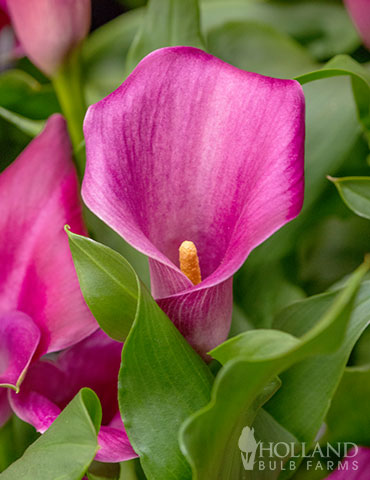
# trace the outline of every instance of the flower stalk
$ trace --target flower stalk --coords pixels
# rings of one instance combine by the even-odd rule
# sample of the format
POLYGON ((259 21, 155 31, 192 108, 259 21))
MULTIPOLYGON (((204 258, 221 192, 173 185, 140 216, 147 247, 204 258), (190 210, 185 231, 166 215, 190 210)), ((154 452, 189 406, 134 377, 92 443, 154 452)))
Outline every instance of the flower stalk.
POLYGON ((52 78, 52 82, 60 104, 63 113, 67 121, 69 134, 70 134, 76 165, 80 179, 82 179, 85 166, 85 154, 83 146, 84 139, 82 127, 84 118, 86 111, 86 103, 83 86, 80 61, 80 48, 76 48, 68 57, 64 63, 52 78))

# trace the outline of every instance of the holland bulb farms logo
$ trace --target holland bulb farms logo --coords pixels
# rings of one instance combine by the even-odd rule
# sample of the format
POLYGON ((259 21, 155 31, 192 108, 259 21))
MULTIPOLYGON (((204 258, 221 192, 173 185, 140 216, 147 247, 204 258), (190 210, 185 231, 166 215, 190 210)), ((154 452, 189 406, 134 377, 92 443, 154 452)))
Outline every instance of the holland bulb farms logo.
POLYGON ((305 443, 297 444, 293 442, 264 442, 255 440, 254 429, 247 426, 243 428, 239 438, 238 445, 241 452, 241 459, 245 470, 264 470, 268 471, 281 470, 294 470, 297 464, 294 460, 302 457, 306 459, 305 466, 307 470, 333 470, 337 469, 345 471, 354 470, 358 470, 358 462, 354 459, 358 452, 358 446, 351 442, 344 442, 333 445, 328 443, 323 445, 317 442, 312 448, 308 448, 305 443))

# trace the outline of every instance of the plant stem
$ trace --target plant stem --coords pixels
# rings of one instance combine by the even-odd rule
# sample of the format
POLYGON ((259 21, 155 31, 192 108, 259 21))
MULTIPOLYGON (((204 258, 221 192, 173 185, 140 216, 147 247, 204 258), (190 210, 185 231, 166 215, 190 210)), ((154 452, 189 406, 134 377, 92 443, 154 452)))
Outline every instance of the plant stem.
POLYGON ((78 48, 72 52, 63 65, 52 79, 52 82, 55 90, 63 113, 67 121, 69 132, 73 147, 76 166, 81 179, 83 175, 85 166, 85 151, 82 147, 84 139, 82 126, 86 110, 86 103, 82 83, 80 61, 80 49, 78 48))

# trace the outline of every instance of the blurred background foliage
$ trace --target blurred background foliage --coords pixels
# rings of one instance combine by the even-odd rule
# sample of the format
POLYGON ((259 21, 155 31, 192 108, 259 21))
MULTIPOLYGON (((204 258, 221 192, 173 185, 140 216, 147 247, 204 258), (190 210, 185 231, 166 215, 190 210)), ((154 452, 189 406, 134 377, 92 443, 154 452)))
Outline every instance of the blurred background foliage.
MULTIPOLYGON (((270 328, 278 311, 295 301, 328 290, 346 279, 370 249, 370 221, 357 216, 345 206, 332 183, 325 176, 369 175, 369 150, 357 118, 350 79, 346 77, 335 77, 304 85, 306 101, 306 187, 304 208, 300 216, 282 229, 253 252, 235 278, 235 315, 232 334, 250 328, 270 328)), ((370 69, 370 53, 361 45, 361 41, 340 0, 200 0, 201 39, 207 51, 242 69, 276 77, 291 78, 319 68, 335 54, 348 53, 366 68, 370 69)), ((88 104, 96 102, 120 85, 131 69, 132 48, 140 48, 145 55, 145 39, 132 45, 145 19, 145 0, 93 0, 93 30, 83 47, 83 68, 88 104)), ((41 121, 60 109, 51 85, 46 78, 25 59, 21 59, 3 69, 0 75, 0 107, 27 119, 41 121)), ((370 363, 370 334, 368 329, 361 337, 351 355, 349 368, 344 379, 345 384, 337 393, 334 403, 335 411, 343 410, 350 401, 344 392, 351 388, 356 392, 356 384, 369 374, 364 366, 370 363)), ((38 128, 38 122, 21 130, 5 119, 0 109, 0 171, 10 164, 32 138, 32 128, 38 128)), ((100 241, 114 248, 127 258, 144 281, 149 283, 147 260, 91 215, 87 214, 90 231, 100 241)), ((14 459, 22 453, 22 445, 15 445, 9 458, 14 459)), ((346 426, 336 425, 335 438, 343 438, 346 426)), ((4 439, 10 430, 24 428, 13 423, 0 433, 4 439)), ((158 47, 168 45, 168 38, 159 39, 158 47)), ((147 30, 156 26, 146 25, 147 30)))

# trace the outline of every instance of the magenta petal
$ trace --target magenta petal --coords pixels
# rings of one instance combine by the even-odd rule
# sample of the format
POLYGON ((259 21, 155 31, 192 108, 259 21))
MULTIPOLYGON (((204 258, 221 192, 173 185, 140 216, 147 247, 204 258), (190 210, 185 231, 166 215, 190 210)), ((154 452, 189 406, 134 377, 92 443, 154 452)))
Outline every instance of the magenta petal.
POLYGON ((54 115, 48 122, 46 128, 0 176, 0 314, 15 310, 25 312, 41 330, 41 338, 38 354, 59 350, 79 341, 94 331, 97 325, 82 297, 69 248, 67 236, 64 231, 64 225, 69 224, 73 230, 84 234, 77 177, 71 156, 71 148, 64 119, 59 115, 54 115))
POLYGON ((10 398, 11 406, 15 413, 23 420, 31 424, 41 433, 45 432, 61 411, 83 387, 88 387, 94 390, 99 398, 103 409, 102 425, 99 435, 99 443, 101 447, 95 459, 105 462, 117 462, 130 459, 137 456, 130 445, 119 412, 117 396, 117 380, 121 357, 122 344, 111 339, 103 331, 99 330, 79 343, 62 352, 52 360, 41 359, 30 366, 19 394, 11 391, 10 398))
POLYGON ((115 463, 132 459, 138 456, 133 449, 128 439, 126 432, 122 429, 115 428, 108 426, 102 426, 98 436, 98 441, 100 448, 97 453, 95 460, 103 462, 115 463))
POLYGON ((31 318, 21 312, 16 311, 0 315, 0 386, 12 388, 18 390, 19 386, 35 352, 40 340, 40 331, 31 318))
POLYGON ((370 49, 370 0, 344 0, 344 3, 365 45, 370 49))
POLYGON ((342 464, 341 469, 337 469, 326 478, 329 480, 368 480, 370 477, 370 448, 362 447, 355 447, 348 452, 348 456, 342 459, 341 464, 342 464))
POLYGON ((38 432, 44 433, 58 416, 62 409, 57 404, 65 394, 67 386, 64 376, 57 366, 48 361, 38 361, 30 366, 19 393, 10 392, 9 397, 10 403, 13 410, 19 418, 28 423, 32 424, 38 432))
MULTIPOLYGON (((232 276, 245 260, 251 250, 300 212, 303 199, 304 100, 301 87, 296 81, 275 79, 239 70, 200 50, 188 47, 174 47, 155 51, 144 59, 119 89, 89 109, 84 125, 87 150, 87 165, 82 192, 88 207, 136 248, 150 257, 153 296, 170 312, 177 308, 179 295, 203 290, 220 285, 232 276), (193 240, 198 250, 203 281, 195 288, 178 268, 178 248, 184 240, 193 240)), ((227 297, 222 301, 220 292, 203 292, 185 299, 173 319, 183 333, 195 328, 191 341, 201 351, 208 350, 224 339, 230 322, 230 285, 223 289, 227 297), (202 302, 207 302, 208 295, 217 298, 219 314, 212 319, 203 316, 202 302)))

